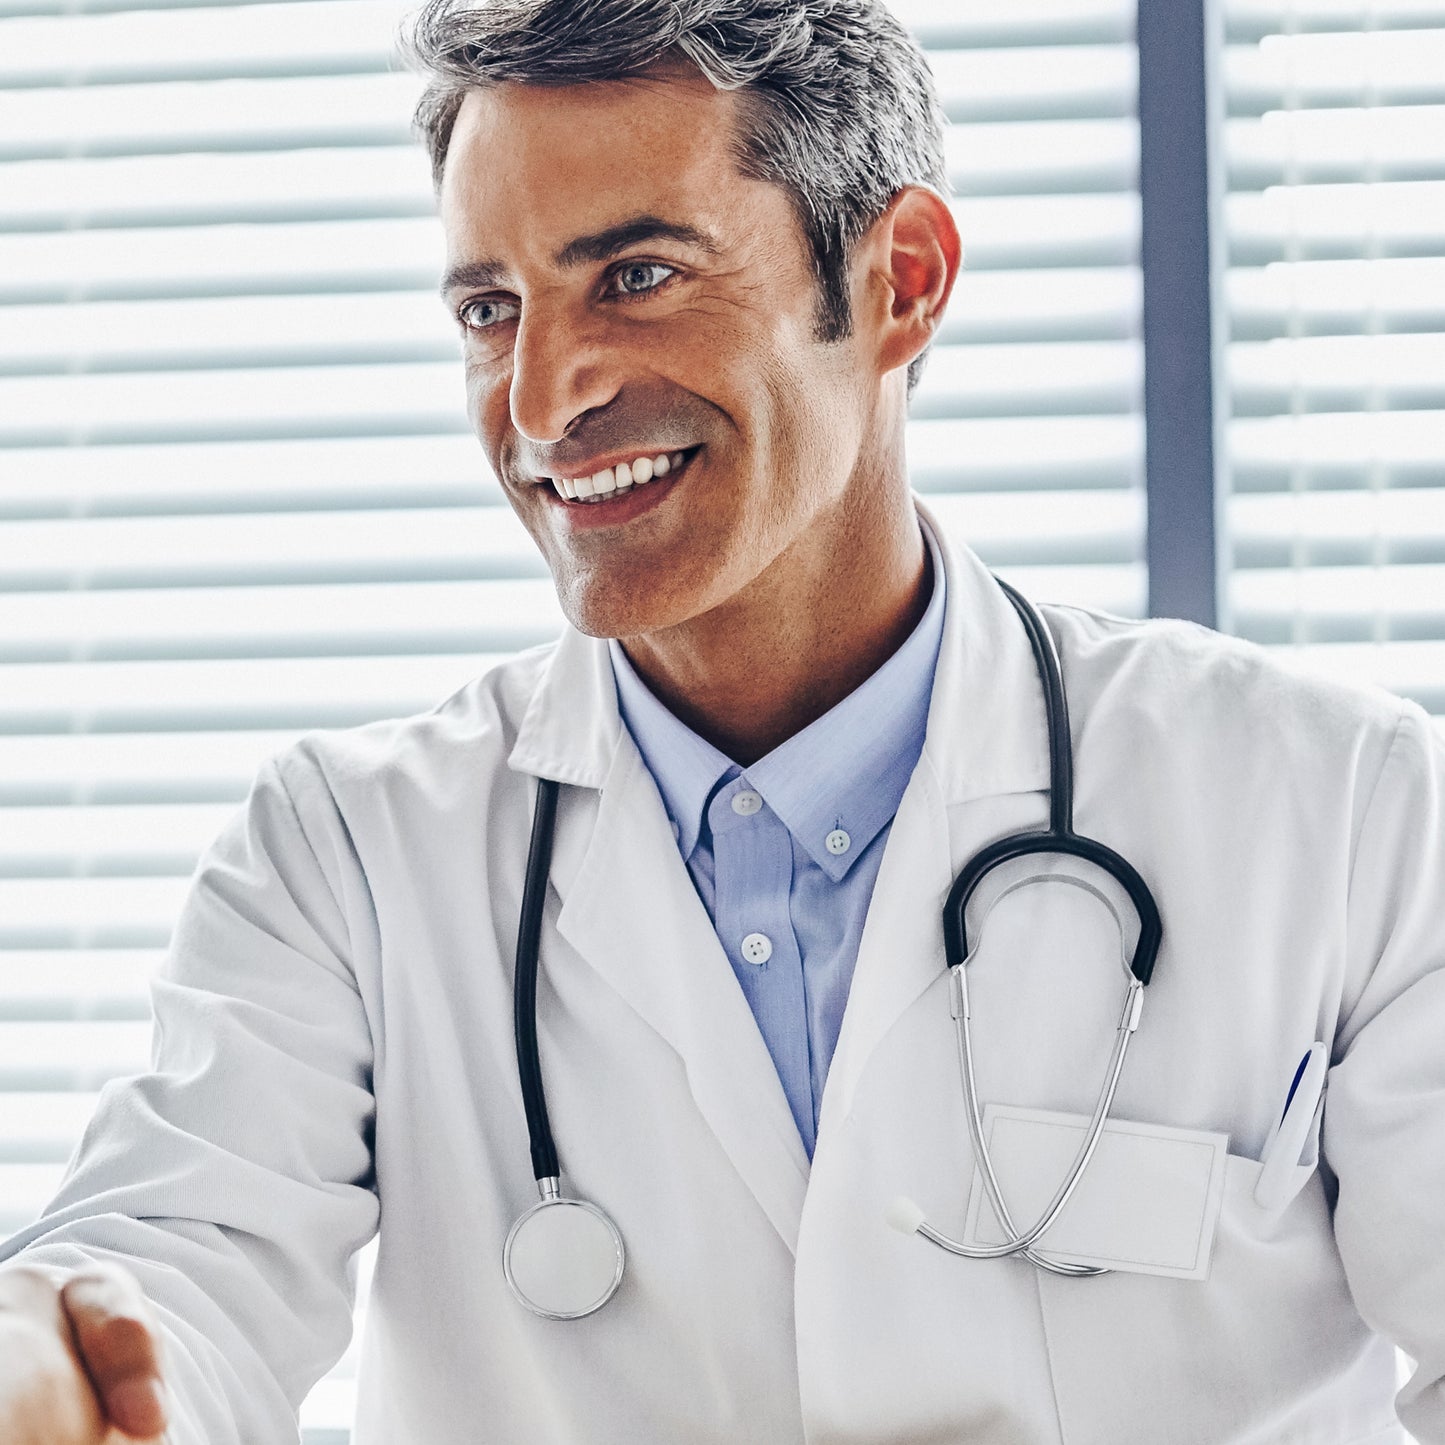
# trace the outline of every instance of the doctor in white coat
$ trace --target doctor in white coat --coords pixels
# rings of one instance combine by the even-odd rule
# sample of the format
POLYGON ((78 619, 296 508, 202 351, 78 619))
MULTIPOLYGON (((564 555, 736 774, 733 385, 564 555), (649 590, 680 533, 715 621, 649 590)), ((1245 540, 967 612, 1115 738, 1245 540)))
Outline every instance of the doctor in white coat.
MULTIPOLYGON (((1042 1246, 1112 1266, 1098 1278, 1061 1278, 1019 1258, 961 1259, 887 1223, 900 1194, 945 1235, 998 1236, 970 1146, 940 916, 955 874, 980 848, 1049 816, 1046 714, 1030 643, 1006 595, 970 553, 951 547, 909 491, 902 443, 908 384, 938 324, 959 263, 926 71, 912 44, 872 0, 525 0, 473 10, 434 0, 417 33, 433 81, 421 117, 437 168, 472 419, 505 490, 546 556, 572 624, 559 643, 499 667, 422 717, 309 738, 264 769, 245 808, 203 860, 155 993, 154 1070, 108 1088, 59 1194, 0 1270, 0 1437, 10 1445, 168 1436, 179 1445, 294 1442, 298 1404, 348 1343, 357 1249, 381 1231, 359 1381, 356 1445, 625 1442, 1044 1445, 1345 1445, 1445 1437, 1445 762, 1439 737, 1413 704, 1291 677, 1252 649, 1194 628, 1046 606, 1073 714, 1076 825, 1131 860, 1159 901, 1164 939, 1098 1162, 1042 1246), (801 953, 802 991, 843 980, 838 1017, 806 1010, 803 1038, 751 1007, 739 940, 721 926, 727 880, 682 849, 694 830, 618 703, 621 670, 745 791, 784 747, 798 776, 824 764, 811 741, 922 636, 931 669, 915 763, 878 839, 875 882, 855 920, 796 856, 780 882, 805 940, 846 918, 827 958, 801 953), (564 1188, 604 1207, 626 1240, 627 1271, 605 1308, 572 1322, 529 1314, 509 1292, 500 1254, 511 1223, 536 1200, 513 1038, 513 966, 531 814, 543 778, 561 784, 540 941, 539 1048, 564 1188), (780 1036, 816 1091, 800 1113, 780 1036), (1396 1345, 1413 1367, 1397 1395, 1396 1345)), ((1093 1109, 1123 997, 1117 898, 1101 879, 995 890, 969 969, 978 1082, 1019 1226, 1041 1137, 1093 1109)))

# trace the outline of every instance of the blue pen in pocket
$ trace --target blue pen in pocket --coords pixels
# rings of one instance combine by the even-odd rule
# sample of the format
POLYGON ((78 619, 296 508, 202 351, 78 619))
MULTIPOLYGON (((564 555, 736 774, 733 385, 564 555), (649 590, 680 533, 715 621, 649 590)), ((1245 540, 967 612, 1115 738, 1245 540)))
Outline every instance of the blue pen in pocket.
POLYGON ((1322 1041, 1316 1041, 1301 1059, 1289 1087, 1281 1117, 1266 1143, 1261 1159, 1261 1167, 1254 1191, 1255 1202, 1266 1209, 1279 1207, 1292 1197, 1298 1186, 1296 1169, 1322 1102, 1329 1062, 1329 1047, 1322 1041))

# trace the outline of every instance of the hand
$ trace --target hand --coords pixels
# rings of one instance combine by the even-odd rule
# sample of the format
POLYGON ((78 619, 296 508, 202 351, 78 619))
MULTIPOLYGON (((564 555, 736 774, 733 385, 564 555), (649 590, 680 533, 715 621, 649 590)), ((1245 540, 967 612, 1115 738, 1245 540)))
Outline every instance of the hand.
POLYGON ((25 1264, 0 1268, 0 1439, 7 1445, 123 1445, 136 1440, 159 1440, 167 1425, 162 1366, 162 1339, 149 1306, 135 1278, 117 1265, 97 1263, 56 1284, 46 1272, 25 1264))

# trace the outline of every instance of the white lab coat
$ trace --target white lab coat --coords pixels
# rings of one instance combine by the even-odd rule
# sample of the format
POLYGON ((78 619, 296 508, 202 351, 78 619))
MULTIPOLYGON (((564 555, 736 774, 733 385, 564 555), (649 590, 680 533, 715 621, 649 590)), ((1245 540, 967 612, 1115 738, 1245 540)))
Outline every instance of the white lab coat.
MULTIPOLYGON (((1399 1413, 1423 1442, 1445 1442, 1445 751, 1418 707, 1286 674, 1257 651, 1186 624, 1138 624, 1052 606, 1074 719, 1078 827, 1128 856, 1153 887, 1165 922, 1164 944, 1117 1100, 1119 1117, 1230 1134, 1225 1197, 1207 1282, 1118 1274, 1084 1282, 1043 1276, 1021 1261, 959 1261, 884 1224, 889 1198, 911 1193, 939 1226, 958 1232, 971 1170, 942 955, 940 908, 956 869, 993 838, 1046 820, 1046 726, 1034 662, 1020 621, 972 554, 945 546, 949 604, 925 746, 887 844, 825 1097, 812 1171, 766 1048, 684 868, 656 788, 619 720, 605 645, 576 634, 507 663, 423 717, 311 737, 264 770, 245 809, 202 862, 156 992, 155 1072, 110 1088, 49 1217, 20 1237, 41 1264, 117 1255, 139 1274, 170 1332, 182 1445, 266 1445, 295 1438, 294 1410, 349 1338, 352 1254, 382 1227, 359 1383, 357 1445, 968 1442, 972 1445, 1340 1445, 1396 1440, 1394 1340, 1420 1362, 1399 1413), (565 1182, 612 1213, 629 1248, 627 1276, 611 1305, 579 1323, 534 1319, 509 1297, 499 1258, 509 1224, 535 1197, 513 1050, 511 970, 535 776, 563 781, 542 948, 539 1044, 565 1182), (1266 1211, 1250 1198, 1259 1154, 1301 1053, 1318 1037, 1333 1049, 1326 1109, 1287 1204, 1266 1211)), ((1072 945, 1099 925, 1088 895, 1057 886, 990 920, 999 966, 982 959, 974 993, 984 1099, 1088 1113, 1112 1036, 1123 975, 1072 945)))

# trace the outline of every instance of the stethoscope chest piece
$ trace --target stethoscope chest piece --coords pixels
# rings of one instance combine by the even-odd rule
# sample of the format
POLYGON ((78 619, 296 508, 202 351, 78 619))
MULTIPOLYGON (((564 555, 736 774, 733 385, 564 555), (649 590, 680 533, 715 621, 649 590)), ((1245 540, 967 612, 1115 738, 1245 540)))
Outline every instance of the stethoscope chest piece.
POLYGON ((516 1220, 506 1238, 503 1254, 504 1275, 516 1299, 531 1312, 546 1319, 567 1320, 582 1318, 598 1310, 611 1299, 622 1279, 624 1268, 624 1246, 619 1231, 603 1211, 587 1201, 554 1196, 542 1199, 516 1220))

